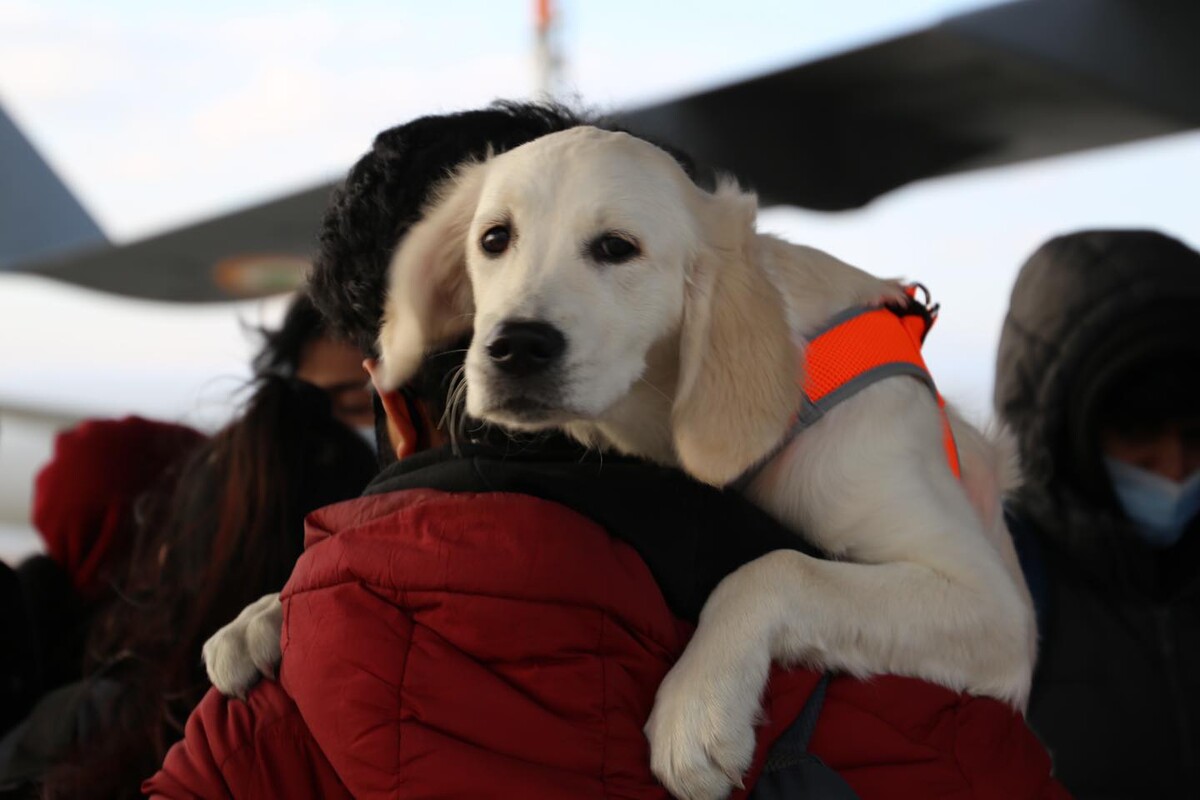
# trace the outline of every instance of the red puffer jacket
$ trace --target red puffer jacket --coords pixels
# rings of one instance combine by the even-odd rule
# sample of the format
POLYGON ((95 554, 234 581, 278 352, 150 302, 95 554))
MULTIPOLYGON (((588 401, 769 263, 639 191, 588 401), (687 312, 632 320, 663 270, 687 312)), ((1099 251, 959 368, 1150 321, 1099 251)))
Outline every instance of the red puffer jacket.
MULTIPOLYGON (((154 797, 316 798, 395 797, 665 798, 648 769, 648 749, 642 731, 659 682, 685 645, 691 628, 672 614, 642 557, 591 520, 557 503, 512 493, 449 493, 422 489, 375 495, 324 509, 310 517, 306 551, 284 592, 284 656, 279 683, 260 683, 245 703, 210 693, 188 721, 186 735, 143 789, 154 797)), ((865 798, 1065 798, 1050 776, 1049 759, 1020 717, 996 701, 961 696, 914 680, 887 677, 867 682, 833 679, 811 746, 865 798)), ((752 784, 769 744, 801 710, 819 676, 798 670, 774 676, 752 784)))

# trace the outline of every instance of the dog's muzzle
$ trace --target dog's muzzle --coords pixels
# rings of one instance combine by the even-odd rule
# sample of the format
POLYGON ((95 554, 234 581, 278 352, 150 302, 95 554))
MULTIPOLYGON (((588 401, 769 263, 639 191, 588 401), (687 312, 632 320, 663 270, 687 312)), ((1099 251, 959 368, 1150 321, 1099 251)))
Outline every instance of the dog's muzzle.
POLYGON ((486 351, 490 362, 498 371, 512 378, 529 378, 548 371, 558 363, 566 349, 566 339, 556 327, 543 322, 523 320, 509 320, 501 323, 493 329, 485 343, 486 351))

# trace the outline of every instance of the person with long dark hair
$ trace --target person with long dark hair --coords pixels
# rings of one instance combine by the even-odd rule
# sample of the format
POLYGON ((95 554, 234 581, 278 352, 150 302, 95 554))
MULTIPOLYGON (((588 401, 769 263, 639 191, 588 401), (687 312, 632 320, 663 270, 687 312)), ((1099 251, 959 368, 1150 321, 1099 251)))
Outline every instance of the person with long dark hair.
POLYGON ((295 376, 304 369, 303 355, 326 333, 317 316, 304 321, 290 314, 282 333, 274 336, 256 362, 259 372, 240 416, 202 445, 184 462, 175 490, 146 504, 129 572, 120 585, 120 595, 95 622, 87 652, 87 678, 47 696, 0 749, 3 767, 0 787, 41 787, 44 798, 116 798, 140 796, 139 785, 182 734, 184 720, 209 686, 200 658, 201 644, 251 600, 282 587, 303 547, 303 519, 310 511, 358 495, 376 470, 374 454, 360 436, 336 418, 330 393, 295 376), (280 342, 299 342, 292 359, 280 353, 280 342), (288 323, 308 331, 295 336, 288 323))
POLYGON ((251 363, 257 376, 274 375, 297 379, 318 387, 328 395, 334 417, 358 431, 370 444, 374 445, 372 396, 368 388, 368 376, 363 367, 364 353, 356 344, 333 333, 307 293, 298 293, 288 307, 282 324, 276 329, 259 329, 265 343, 251 363))

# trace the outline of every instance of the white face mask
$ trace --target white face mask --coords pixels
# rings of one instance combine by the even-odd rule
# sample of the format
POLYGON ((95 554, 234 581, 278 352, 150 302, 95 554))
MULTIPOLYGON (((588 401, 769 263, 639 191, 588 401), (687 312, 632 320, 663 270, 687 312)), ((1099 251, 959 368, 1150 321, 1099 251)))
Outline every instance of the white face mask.
POLYGON ((1104 462, 1121 506, 1144 541, 1152 547, 1167 548, 1178 542, 1193 519, 1200 511, 1200 471, 1195 472, 1180 483, 1116 459, 1105 457, 1104 462))
POLYGON ((376 433, 374 426, 355 426, 353 429, 370 447, 373 452, 378 452, 378 447, 376 433))

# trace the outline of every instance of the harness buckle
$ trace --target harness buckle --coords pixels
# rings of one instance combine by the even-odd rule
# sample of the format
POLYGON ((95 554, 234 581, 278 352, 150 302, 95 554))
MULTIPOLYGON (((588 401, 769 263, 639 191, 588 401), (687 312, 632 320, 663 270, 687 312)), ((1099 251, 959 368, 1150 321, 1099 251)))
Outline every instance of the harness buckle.
POLYGON ((910 323, 905 325, 916 337, 919 343, 923 344, 928 333, 936 321, 941 304, 933 302, 931 294, 926 286, 918 282, 905 285, 904 290, 907 300, 897 303, 889 303, 887 307, 893 311, 899 318, 918 316, 922 322, 916 331, 910 323))

